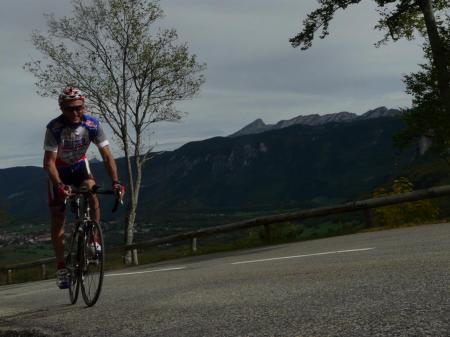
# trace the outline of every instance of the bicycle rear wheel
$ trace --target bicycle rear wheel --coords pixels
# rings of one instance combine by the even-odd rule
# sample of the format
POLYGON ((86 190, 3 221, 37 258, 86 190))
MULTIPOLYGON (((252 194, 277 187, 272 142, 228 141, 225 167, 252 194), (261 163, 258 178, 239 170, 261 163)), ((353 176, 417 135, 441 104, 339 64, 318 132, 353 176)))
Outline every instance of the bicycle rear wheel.
POLYGON ((104 243, 101 228, 96 222, 91 221, 86 224, 82 245, 83 249, 82 248, 81 288, 83 298, 87 306, 93 306, 97 301, 101 291, 104 274, 104 260, 105 256, 104 247, 104 243), (96 244, 100 244, 101 251, 96 249, 96 244))
POLYGON ((80 236, 75 233, 72 237, 70 248, 68 254, 66 258, 66 267, 68 271, 69 275, 69 295, 71 304, 75 304, 78 298, 80 285, 80 273, 79 269, 80 261, 80 254, 82 246, 82 241, 80 236))

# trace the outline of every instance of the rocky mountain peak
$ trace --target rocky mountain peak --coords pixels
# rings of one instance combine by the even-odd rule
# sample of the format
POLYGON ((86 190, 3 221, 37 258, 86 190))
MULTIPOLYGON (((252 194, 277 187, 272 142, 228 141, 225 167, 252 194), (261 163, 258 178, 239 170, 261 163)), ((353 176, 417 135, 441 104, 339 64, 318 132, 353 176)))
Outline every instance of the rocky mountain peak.
POLYGON ((249 126, 258 127, 262 127, 266 126, 266 125, 262 119, 260 118, 257 119, 251 123, 250 122, 249 126))
POLYGON ((260 118, 259 118, 244 127, 237 132, 229 136, 232 137, 239 136, 249 134, 261 133, 270 129, 270 125, 266 125, 262 119, 260 118))
POLYGON ((360 118, 363 119, 368 119, 386 117, 392 117, 397 116, 401 113, 400 110, 394 109, 389 109, 383 106, 372 110, 370 110, 363 114, 360 118))
POLYGON ((321 115, 317 114, 301 115, 288 120, 282 120, 275 124, 265 124, 263 120, 260 118, 247 125, 243 128, 229 136, 232 137, 241 136, 244 135, 261 133, 267 131, 280 129, 294 125, 301 124, 301 125, 316 126, 331 123, 351 122, 357 120, 378 118, 385 117, 393 117, 398 116, 401 112, 395 109, 388 109, 383 106, 372 110, 370 110, 359 116, 357 114, 345 111, 329 114, 321 115))

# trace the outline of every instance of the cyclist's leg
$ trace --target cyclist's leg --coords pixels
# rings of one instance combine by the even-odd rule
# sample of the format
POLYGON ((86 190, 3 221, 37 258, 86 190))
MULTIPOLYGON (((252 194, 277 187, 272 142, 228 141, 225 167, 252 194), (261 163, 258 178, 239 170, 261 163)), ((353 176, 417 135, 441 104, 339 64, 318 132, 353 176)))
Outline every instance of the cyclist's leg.
MULTIPOLYGON (((74 172, 74 182, 75 186, 82 187, 86 187, 90 189, 96 184, 93 176, 90 170, 89 164, 86 158, 78 164, 77 168, 74 172)), ((90 209, 90 216, 93 221, 99 224, 100 220, 100 211, 98 197, 94 194, 89 197, 90 209)), ((94 230, 92 240, 101 245, 101 240, 98 236, 94 230)))
MULTIPOLYGON (((91 219, 98 223, 100 222, 100 210, 99 203, 97 195, 96 196, 95 194, 90 196, 89 200, 90 204, 91 214, 90 212, 91 219)), ((85 187, 92 188, 95 184, 95 183, 94 179, 88 179, 84 181, 83 180, 82 186, 87 186, 85 187)))
POLYGON ((58 196, 56 188, 49 182, 48 188, 49 194, 49 205, 51 217, 51 233, 52 241, 56 259, 56 266, 57 270, 56 274, 57 278, 57 286, 61 289, 65 289, 69 287, 69 279, 65 263, 64 250, 64 229, 65 215, 62 207, 63 201, 58 196))
POLYGON ((64 226, 65 218, 64 214, 58 208, 52 207, 51 210, 51 233, 52 241, 56 259, 58 269, 64 266, 64 226))
POLYGON ((56 189, 49 180, 48 186, 49 192, 49 206, 51 217, 51 236, 56 259, 57 267, 59 269, 64 267, 64 231, 65 213, 62 208, 63 204, 58 195, 56 189))
MULTIPOLYGON (((89 163, 87 159, 84 159, 84 161, 80 163, 78 169, 76 170, 74 178, 76 179, 77 185, 86 187, 91 189, 96 183, 90 169, 89 163)), ((98 223, 99 223, 100 219, 100 212, 99 203, 98 199, 96 195, 91 195, 89 200, 90 204, 91 214, 90 212, 91 219, 98 223)))

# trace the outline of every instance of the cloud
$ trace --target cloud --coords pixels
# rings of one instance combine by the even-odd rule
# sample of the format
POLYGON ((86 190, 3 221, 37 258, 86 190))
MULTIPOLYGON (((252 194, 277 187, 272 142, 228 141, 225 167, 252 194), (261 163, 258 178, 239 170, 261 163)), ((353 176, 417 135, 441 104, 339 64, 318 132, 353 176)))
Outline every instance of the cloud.
MULTIPOLYGON (((172 148, 187 141, 230 134, 257 118, 262 118, 268 123, 274 123, 281 119, 288 119, 301 114, 318 113, 323 114, 347 110, 358 114, 381 105, 391 107, 408 106, 411 98, 404 94, 402 76, 415 70, 422 57, 420 41, 391 43, 378 49, 373 46, 383 35, 373 29, 378 17, 373 2, 366 2, 337 13, 330 27, 331 35, 324 40, 315 40, 312 49, 305 52, 291 47, 288 40, 298 32, 307 13, 317 7, 317 0, 226 0, 161 0, 160 3, 166 15, 160 26, 177 28, 181 42, 187 42, 191 52, 197 54, 199 62, 207 62, 206 82, 197 98, 178 104, 179 109, 189 113, 180 123, 162 123, 155 126, 153 140, 161 148, 172 148)), ((41 164, 43 129, 48 121, 59 113, 54 99, 42 98, 35 93, 34 78, 22 69, 22 65, 33 56, 38 56, 30 41, 30 34, 33 29, 46 30, 45 18, 40 14, 53 12, 58 16, 70 14, 71 9, 70 0, 3 0, 0 15, 0 97, 2 105, 0 132, 3 138, 0 147, 0 156, 17 155, 16 164, 41 164)), ((1 166, 14 165, 14 159, 3 157, 1 166)))

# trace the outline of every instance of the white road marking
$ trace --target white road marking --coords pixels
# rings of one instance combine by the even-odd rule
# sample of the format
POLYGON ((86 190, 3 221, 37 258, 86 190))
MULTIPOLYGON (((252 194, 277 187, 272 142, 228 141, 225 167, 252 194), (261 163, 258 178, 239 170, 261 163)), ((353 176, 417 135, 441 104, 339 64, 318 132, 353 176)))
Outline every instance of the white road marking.
POLYGON ((122 273, 109 274, 105 274, 105 276, 122 276, 140 274, 149 273, 166 271, 181 270, 187 268, 184 266, 180 267, 168 268, 162 269, 158 269, 143 271, 136 272, 122 273))
POLYGON ((244 264, 262 262, 272 261, 279 260, 288 259, 299 258, 315 256, 323 255, 338 254, 343 253, 358 252, 371 250, 376 248, 374 247, 372 248, 368 248, 356 249, 348 250, 334 251, 309 254, 292 256, 282 257, 263 259, 235 262, 230 264, 236 265, 239 264, 244 264))

